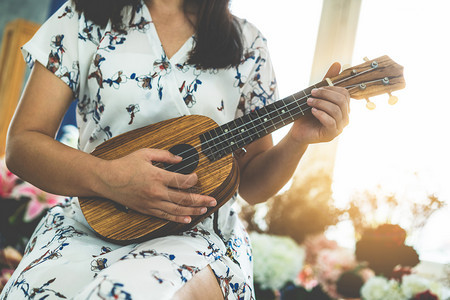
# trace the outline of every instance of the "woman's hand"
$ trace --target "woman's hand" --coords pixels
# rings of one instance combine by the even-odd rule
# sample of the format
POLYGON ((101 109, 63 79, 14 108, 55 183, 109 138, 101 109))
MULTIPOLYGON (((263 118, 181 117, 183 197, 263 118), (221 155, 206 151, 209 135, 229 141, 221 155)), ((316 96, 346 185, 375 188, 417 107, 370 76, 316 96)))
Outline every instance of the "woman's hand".
MULTIPOLYGON (((350 97, 348 92, 345 88, 333 86, 328 86, 312 90, 310 99, 308 98, 307 103, 311 107, 312 116, 302 117, 294 123, 289 134, 297 142, 303 144, 309 144, 323 142, 327 142, 332 140, 341 133, 344 128, 349 122, 349 101, 350 97)), ((340 66, 338 63, 334 63, 329 69, 325 77, 332 77, 339 74, 340 66)))
POLYGON ((180 190, 189 188, 195 185, 197 181, 196 173, 186 175, 170 172, 154 166, 151 162, 163 162, 173 164, 178 163, 183 159, 165 150, 149 149, 141 149, 122 158, 103 162, 99 189, 99 194, 136 211, 171 221, 182 223, 191 223, 191 216, 204 214, 208 208, 217 204, 213 197, 185 192, 180 190))

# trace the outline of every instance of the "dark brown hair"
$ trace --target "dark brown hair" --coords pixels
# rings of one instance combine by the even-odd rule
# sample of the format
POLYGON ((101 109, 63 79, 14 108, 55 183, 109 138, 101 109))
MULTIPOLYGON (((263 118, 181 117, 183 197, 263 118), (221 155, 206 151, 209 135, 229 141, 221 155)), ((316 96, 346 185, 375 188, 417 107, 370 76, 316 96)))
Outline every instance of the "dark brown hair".
MULTIPOLYGON (((188 63, 204 69, 217 68, 225 68, 238 65, 240 63, 243 51, 240 27, 236 19, 229 11, 229 0, 184 0, 184 7, 185 15, 188 11, 188 7, 196 7, 197 24, 193 24, 196 29, 195 39, 196 41, 195 46, 190 53, 188 63)), ((125 6, 132 6, 132 18, 141 4, 141 0, 74 0, 77 11, 84 13, 85 17, 103 28, 105 26, 110 19, 115 30, 123 30, 125 26, 121 13, 125 6)))

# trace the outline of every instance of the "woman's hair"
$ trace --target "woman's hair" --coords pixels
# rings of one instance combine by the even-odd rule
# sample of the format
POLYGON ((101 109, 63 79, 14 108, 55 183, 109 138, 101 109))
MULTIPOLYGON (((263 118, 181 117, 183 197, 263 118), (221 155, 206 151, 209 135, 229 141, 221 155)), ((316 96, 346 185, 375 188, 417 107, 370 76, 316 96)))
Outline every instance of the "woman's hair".
MULTIPOLYGON (((240 27, 237 20, 229 11, 229 0, 184 0, 184 11, 187 16, 192 10, 193 6, 196 10, 196 24, 193 24, 196 29, 195 40, 195 46, 190 53, 188 63, 204 69, 215 68, 225 68, 239 65, 243 52, 243 47, 240 27)), ((85 17, 103 28, 110 19, 114 29, 119 31, 124 29, 126 26, 121 14, 125 6, 132 6, 131 22, 137 10, 141 4, 141 0, 74 0, 77 11, 84 13, 85 17)))

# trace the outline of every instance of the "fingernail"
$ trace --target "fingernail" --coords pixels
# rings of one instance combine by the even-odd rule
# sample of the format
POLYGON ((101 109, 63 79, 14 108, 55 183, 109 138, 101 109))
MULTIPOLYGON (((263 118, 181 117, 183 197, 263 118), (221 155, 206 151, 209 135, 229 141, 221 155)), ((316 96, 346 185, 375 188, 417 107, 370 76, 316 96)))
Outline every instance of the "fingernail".
POLYGON ((191 222, 191 218, 189 217, 185 217, 184 220, 185 223, 190 223, 191 222))
POLYGON ((182 157, 177 155, 175 155, 173 156, 177 159, 182 159, 182 157))
POLYGON ((217 205, 217 201, 215 200, 213 200, 209 202, 209 206, 216 206, 217 205))
POLYGON ((208 208, 203 207, 205 208, 201 208, 201 212, 200 210, 201 214, 202 214, 206 213, 207 209, 208 208))
POLYGON ((308 98, 307 101, 308 104, 311 104, 313 100, 311 99, 313 98, 308 98))

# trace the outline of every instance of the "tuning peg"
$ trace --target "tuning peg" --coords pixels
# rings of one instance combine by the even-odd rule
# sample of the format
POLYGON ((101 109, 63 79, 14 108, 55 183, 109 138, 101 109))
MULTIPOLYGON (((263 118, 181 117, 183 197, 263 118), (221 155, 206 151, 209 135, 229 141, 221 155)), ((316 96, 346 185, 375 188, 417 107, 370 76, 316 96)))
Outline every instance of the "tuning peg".
POLYGON ((369 61, 369 58, 367 56, 362 59, 367 62, 369 61))
POLYGON ((366 108, 370 110, 374 110, 376 108, 376 104, 370 101, 369 98, 364 99, 367 101, 366 106, 366 108))
POLYGON ((393 105, 397 103, 398 101, 398 97, 397 97, 393 95, 389 92, 388 94, 389 96, 388 103, 391 105, 393 105))

